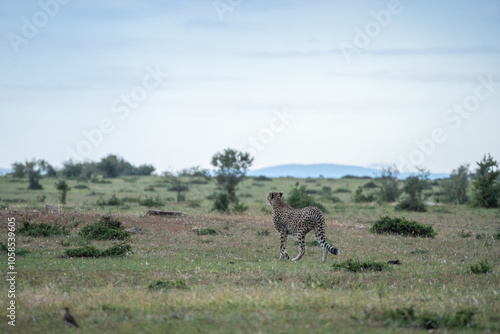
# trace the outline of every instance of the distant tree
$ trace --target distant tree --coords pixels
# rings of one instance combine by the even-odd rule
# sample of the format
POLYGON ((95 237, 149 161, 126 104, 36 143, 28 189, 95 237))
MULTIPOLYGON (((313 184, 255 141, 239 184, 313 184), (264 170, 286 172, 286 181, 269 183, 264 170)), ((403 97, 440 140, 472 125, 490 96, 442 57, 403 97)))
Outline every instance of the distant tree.
POLYGON ((226 190, 230 197, 231 202, 236 201, 236 187, 244 178, 248 169, 253 164, 253 156, 252 158, 248 152, 241 152, 227 147, 223 152, 219 152, 213 155, 211 163, 213 166, 217 168, 215 179, 219 186, 226 190))
POLYGON ((83 164, 81 163, 76 163, 71 159, 63 163, 63 167, 61 170, 62 175, 65 177, 70 178, 74 178, 78 177, 83 174, 82 173, 83 169, 83 164))
POLYGON ((473 183, 473 188, 472 205, 476 207, 494 208, 499 206, 500 194, 500 172, 499 168, 500 166, 498 161, 494 160, 492 156, 489 153, 487 157, 486 154, 481 161, 477 163, 478 167, 476 171, 473 183))
POLYGON ((47 163, 46 170, 46 176, 49 177, 56 177, 57 175, 57 171, 52 165, 48 164, 47 163))
POLYGON ((371 202, 375 199, 374 198, 373 194, 369 194, 367 195, 363 194, 363 187, 359 185, 353 196, 353 199, 355 203, 362 203, 371 202))
POLYGON ((109 155, 101 159, 101 160, 97 165, 98 170, 102 173, 104 177, 113 178, 117 177, 120 173, 120 160, 116 155, 110 154, 109 155))
POLYGON ((12 172, 13 177, 20 178, 25 177, 25 165, 22 163, 18 162, 14 162, 12 165, 13 173, 12 172))
POLYGON ((186 192, 189 190, 189 186, 187 182, 182 177, 181 173, 177 172, 178 173, 170 172, 167 171, 163 173, 163 175, 171 186, 170 190, 171 189, 177 193, 177 202, 180 202, 185 201, 185 195, 182 194, 186 192))
POLYGON ((43 187, 39 183, 39 181, 42 177, 42 172, 45 172, 47 168, 47 162, 43 160, 39 160, 33 159, 33 160, 24 162, 25 171, 28 175, 29 180, 29 184, 28 189, 32 190, 43 189, 43 187))
POLYGON ((58 182, 55 183, 55 187, 60 193, 60 198, 61 204, 66 204, 66 200, 67 192, 72 189, 68 186, 68 185, 65 180, 61 179, 59 179, 58 182))
POLYGON ((444 201, 446 202, 458 204, 465 204, 469 202, 469 198, 467 194, 470 174, 469 171, 469 164, 465 164, 460 166, 455 170, 452 171, 449 178, 442 181, 440 186, 444 201))
POLYGON ((391 203, 396 201, 400 194, 399 183, 398 176, 399 172, 396 166, 390 167, 382 168, 380 176, 377 180, 380 186, 378 191, 378 195, 381 200, 387 202, 391 202, 391 203))
POLYGON ((423 169, 419 169, 419 174, 415 176, 410 176, 404 181, 404 185, 403 189, 404 193, 404 197, 402 201, 396 206, 396 210, 414 211, 421 212, 425 212, 426 208, 423 199, 423 192, 431 187, 428 180, 429 171, 423 169))
POLYGON ((151 175, 156 169, 153 165, 143 164, 137 167, 133 167, 133 174, 131 175, 146 176, 151 175))

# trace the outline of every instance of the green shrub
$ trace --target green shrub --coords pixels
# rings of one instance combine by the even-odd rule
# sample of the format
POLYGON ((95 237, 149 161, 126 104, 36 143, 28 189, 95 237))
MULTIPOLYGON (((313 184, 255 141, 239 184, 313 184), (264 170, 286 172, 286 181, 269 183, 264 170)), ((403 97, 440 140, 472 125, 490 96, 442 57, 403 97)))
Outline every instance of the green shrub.
MULTIPOLYGON (((31 253, 29 250, 22 248, 17 248, 15 251, 15 255, 20 256, 22 256, 31 253)), ((6 244, 0 243, 0 251, 8 253, 9 251, 9 249, 6 244)))
POLYGON ((436 234, 431 225, 427 225, 421 224, 415 221, 409 221, 404 218, 393 218, 386 216, 381 218, 374 222, 369 231, 373 233, 384 234, 395 234, 407 236, 422 237, 429 237, 433 238, 436 234))
POLYGON ((115 239, 122 240, 126 239, 130 237, 130 233, 124 230, 121 223, 118 219, 114 219, 110 216, 106 216, 101 218, 98 222, 93 223, 84 227, 79 231, 79 235, 87 239, 98 240, 110 240, 115 239))
POLYGON ((114 194, 108 199, 107 200, 102 197, 101 197, 97 200, 96 204, 100 206, 118 206, 122 204, 122 201, 114 194))
POLYGON ((498 232, 493 235, 494 239, 499 240, 500 240, 500 231, 498 232))
POLYGON ((123 255, 132 250, 130 245, 124 244, 126 245, 116 245, 108 248, 102 251, 94 246, 86 246, 77 248, 69 249, 65 251, 66 256, 71 257, 89 257, 93 258, 106 257, 112 257, 119 256, 123 255))
POLYGON ((487 259, 484 259, 475 264, 472 264, 470 267, 472 273, 477 274, 482 274, 486 273, 491 272, 492 268, 487 259))
POLYGON ((165 201, 162 201, 159 195, 158 194, 155 198, 146 196, 147 197, 143 200, 139 200, 139 204, 143 206, 150 207, 160 207, 165 205, 165 201))
POLYGON ((333 192, 338 193, 349 193, 352 191, 346 188, 344 188, 342 187, 337 189, 333 192))
POLYGON ((472 232, 466 231, 462 229, 463 230, 458 231, 457 235, 463 238, 467 238, 472 236, 472 232))
POLYGON ((197 235, 216 235, 219 233, 214 229, 210 228, 206 228, 204 229, 200 229, 196 231, 197 235))
POLYGON ((361 203, 372 202, 374 199, 374 195, 372 194, 364 195, 363 193, 363 189, 360 185, 355 192, 353 199, 355 203, 361 203))
POLYGON ((369 260, 362 261, 358 260, 348 259, 349 260, 338 263, 335 263, 331 266, 335 269, 339 269, 343 268, 347 270, 352 272, 367 271, 381 271, 387 267, 386 263, 381 262, 367 261, 369 260))
POLYGON ((230 211, 229 207, 230 201, 230 195, 227 193, 222 192, 216 195, 212 206, 211 211, 216 211, 220 213, 229 213, 230 211))
POLYGON ((54 226, 48 223, 31 223, 31 224, 27 221, 23 221, 21 227, 18 231, 19 234, 21 234, 33 237, 44 237, 64 235, 68 235, 70 232, 64 227, 54 226))
POLYGON ((363 188, 377 188, 378 186, 375 182, 371 181, 363 185, 363 188))
POLYGON ((149 284, 148 288, 152 290, 169 289, 186 289, 188 288, 185 280, 181 279, 182 280, 176 281, 171 280, 165 281, 157 280, 156 282, 149 284))
POLYGON ((247 211, 249 207, 243 203, 239 202, 238 198, 235 198, 234 203, 233 201, 233 206, 232 210, 233 212, 242 213, 247 211))
POLYGON ((74 186, 74 189, 89 189, 89 187, 87 185, 83 184, 78 184, 74 186))
POLYGON ((299 209, 311 206, 315 206, 324 212, 327 212, 325 207, 321 203, 317 202, 314 198, 310 196, 307 192, 306 186, 300 186, 298 182, 297 182, 290 192, 290 193, 286 201, 289 205, 296 209, 299 209))
POLYGON ((429 172, 420 168, 420 173, 416 176, 410 176, 405 180, 403 190, 405 194, 402 201, 394 208, 397 210, 423 212, 427 210, 423 201, 424 193, 425 190, 431 188, 431 187, 428 181, 429 172))
POLYGON ((258 236, 266 236, 270 235, 270 233, 269 229, 261 229, 263 230, 258 230, 257 233, 258 236))

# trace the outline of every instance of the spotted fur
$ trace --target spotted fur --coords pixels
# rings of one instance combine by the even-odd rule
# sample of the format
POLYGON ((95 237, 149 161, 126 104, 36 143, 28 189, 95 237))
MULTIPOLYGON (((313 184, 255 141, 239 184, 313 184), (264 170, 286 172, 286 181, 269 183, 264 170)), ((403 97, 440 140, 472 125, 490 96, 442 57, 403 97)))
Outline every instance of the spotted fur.
POLYGON ((305 235, 313 229, 315 232, 316 238, 323 250, 322 262, 326 260, 328 251, 337 256, 340 251, 328 244, 325 237, 325 220, 322 211, 316 207, 308 207, 301 209, 294 209, 283 201, 283 192, 269 192, 267 195, 267 203, 272 206, 272 218, 275 229, 280 235, 280 259, 291 259, 286 250, 286 244, 288 235, 296 236, 299 243, 299 254, 291 261, 299 261, 305 253, 305 235))

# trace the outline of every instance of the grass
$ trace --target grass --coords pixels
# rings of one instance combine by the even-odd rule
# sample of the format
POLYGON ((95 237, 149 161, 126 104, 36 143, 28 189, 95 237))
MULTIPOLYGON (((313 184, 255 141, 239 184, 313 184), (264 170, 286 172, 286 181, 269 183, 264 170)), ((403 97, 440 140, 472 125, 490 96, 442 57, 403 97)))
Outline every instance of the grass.
MULTIPOLYGON (((169 332, 174 333, 216 332, 221 333, 426 333, 430 330, 451 333, 500 332, 500 316, 499 241, 492 237, 500 228, 499 210, 473 209, 465 206, 443 205, 443 210, 430 209, 425 213, 406 213, 406 219, 432 226, 437 233, 434 238, 403 238, 398 235, 369 233, 369 228, 376 217, 394 216, 394 206, 387 204, 353 204, 351 197, 353 192, 368 181, 364 179, 318 179, 306 185, 317 191, 316 199, 323 202, 323 187, 350 189, 351 193, 336 193, 344 202, 338 203, 322 202, 327 208, 325 233, 329 243, 341 250, 338 256, 329 255, 327 262, 321 262, 321 247, 310 247, 315 240, 313 231, 306 236, 306 253, 299 262, 279 260, 279 236, 274 230, 265 200, 266 193, 273 188, 286 194, 297 181, 289 178, 267 181, 247 180, 239 186, 239 191, 253 195, 243 200, 250 207, 245 214, 233 215, 208 213, 211 203, 206 197, 214 192, 216 186, 210 183, 191 186, 185 204, 167 200, 164 209, 187 212, 188 216, 176 217, 145 216, 147 209, 135 201, 127 202, 128 206, 95 206, 97 197, 110 198, 114 192, 120 198, 145 198, 144 189, 160 181, 159 177, 140 177, 135 180, 112 179, 112 183, 88 183, 89 189, 74 189, 75 180, 69 180, 68 204, 58 212, 46 212, 36 197, 44 194, 48 203, 58 203, 52 180, 40 191, 15 190, 27 186, 22 182, 8 182, 10 177, 0 177, 1 197, 9 208, 0 210, 0 242, 7 246, 7 219, 13 216, 19 229, 24 221, 65 227, 71 234, 40 237, 16 234, 16 248, 30 251, 17 258, 16 331, 26 333, 64 333, 68 331, 61 319, 63 306, 68 306, 85 333, 169 332), (89 240, 79 236, 79 231, 110 214, 124 230, 135 226, 143 232, 126 238, 133 250, 125 256, 95 258, 60 257, 68 249, 92 246, 101 251, 114 247, 113 240, 89 240), (349 258, 372 265, 398 259, 402 264, 378 270, 353 271, 332 268, 334 263, 348 263, 349 258), (491 268, 487 274, 474 274, 470 267, 485 259, 491 268), (487 235, 484 239, 460 237, 460 230, 487 235), (213 229, 217 234, 198 235, 195 230, 213 229), (200 201, 198 207, 188 207, 188 200, 200 201)), ((299 252, 294 238, 289 236, 287 250, 293 258, 299 252)), ((168 198, 167 188, 155 186, 154 197, 168 198)), ((0 333, 14 332, 5 320, 0 322, 0 333)), ((0 279, 0 291, 8 291, 8 282, 0 279)), ((8 300, 5 294, 0 300, 0 308, 5 310, 8 300)), ((0 252, 0 258, 7 264, 7 252, 0 252)))

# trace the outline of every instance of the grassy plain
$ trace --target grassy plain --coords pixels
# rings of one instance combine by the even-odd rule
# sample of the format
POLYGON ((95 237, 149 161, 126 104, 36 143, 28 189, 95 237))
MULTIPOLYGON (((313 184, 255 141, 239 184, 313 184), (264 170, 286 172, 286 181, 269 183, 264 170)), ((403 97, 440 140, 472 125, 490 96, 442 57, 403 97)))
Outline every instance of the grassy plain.
MULTIPOLYGON (((191 184, 185 202, 175 203, 175 195, 161 177, 118 177, 109 183, 88 183, 69 180, 70 191, 65 206, 59 204, 54 179, 42 178, 43 190, 27 191, 27 179, 0 178, 0 242, 5 244, 7 219, 14 216, 19 227, 23 221, 47 222, 68 228, 71 235, 40 238, 17 235, 17 247, 31 252, 16 258, 16 329, 7 324, 6 314, 8 285, 4 278, 0 282, 1 332, 38 333, 61 333, 69 331, 62 322, 63 306, 68 306, 84 331, 88 333, 344 333, 406 333, 410 332, 493 333, 500 331, 500 242, 493 237, 500 229, 500 211, 449 205, 432 205, 426 213, 395 213, 393 205, 372 203, 358 204, 351 202, 355 189, 371 181, 367 179, 319 179, 301 180, 286 178, 261 181, 251 177, 239 186, 238 197, 250 208, 246 214, 222 215, 209 212, 215 187, 214 183, 191 184), (326 263, 321 262, 321 248, 309 244, 303 259, 297 263, 279 260, 279 238, 271 226, 270 207, 265 204, 265 194, 272 190, 288 192, 297 181, 307 186, 328 210, 326 234, 331 244, 341 249, 338 257, 330 255, 326 263), (109 213, 123 222, 125 228, 135 227, 144 233, 132 236, 129 242, 133 251, 122 258, 64 258, 66 248, 93 245, 103 249, 117 243, 113 241, 89 241, 78 237, 77 232, 83 227, 109 213), (372 234, 368 230, 372 222, 383 215, 402 217, 432 225, 438 235, 431 239, 372 234), (348 259, 383 262, 399 260, 402 264, 390 266, 381 271, 353 272, 335 269, 331 265, 348 259), (139 204, 146 196, 159 198, 167 204, 156 208, 187 212, 189 216, 168 218, 145 216, 148 208, 139 204), (485 259, 491 264, 491 272, 482 274, 472 274, 470 266, 485 259), (124 204, 116 206, 97 206, 99 198, 108 199, 114 194, 124 204), (159 289, 148 288, 158 280, 186 283, 159 289), (215 228, 217 235, 198 235, 194 229, 215 228), (51 213, 44 210, 45 203, 55 204, 61 211, 51 213), (336 196, 340 201, 333 201, 331 196, 336 196)), ((0 269, 3 278, 6 273, 7 255, 1 251, 0 269)), ((298 251, 294 240, 289 238, 288 251, 294 257, 298 251)), ((315 240, 311 233, 306 242, 315 240)))

